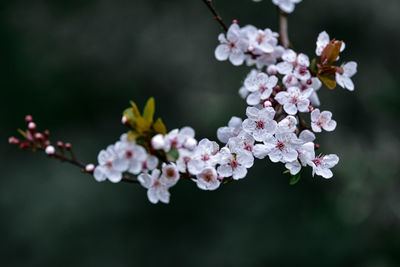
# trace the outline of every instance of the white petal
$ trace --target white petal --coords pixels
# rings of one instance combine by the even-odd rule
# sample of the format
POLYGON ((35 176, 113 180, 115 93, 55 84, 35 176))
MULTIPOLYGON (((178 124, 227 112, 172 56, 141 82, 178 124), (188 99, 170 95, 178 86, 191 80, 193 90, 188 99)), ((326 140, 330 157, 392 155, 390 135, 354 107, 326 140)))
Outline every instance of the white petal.
POLYGON ((222 176, 223 177, 228 177, 232 176, 232 169, 230 165, 224 164, 226 165, 222 165, 217 168, 217 170, 218 174, 222 176))
POLYGON ((230 54, 230 47, 228 45, 224 44, 219 44, 215 51, 215 56, 217 60, 222 61, 227 60, 230 54))
POLYGON ((246 168, 242 166, 239 166, 233 170, 233 173, 232 178, 235 180, 241 179, 245 177, 247 174, 247 170, 246 168))

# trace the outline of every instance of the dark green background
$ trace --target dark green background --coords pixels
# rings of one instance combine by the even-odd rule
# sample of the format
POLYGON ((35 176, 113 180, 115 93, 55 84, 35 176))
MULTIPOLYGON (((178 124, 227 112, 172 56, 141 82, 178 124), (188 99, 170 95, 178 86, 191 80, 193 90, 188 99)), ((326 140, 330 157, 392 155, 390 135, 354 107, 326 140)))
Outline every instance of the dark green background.
MULTIPOLYGON (((100 183, 71 166, 46 159, 43 155, 23 152, 7 144, 7 138, 23 125, 24 114, 32 114, 39 127, 51 129, 54 142, 60 139, 72 142, 79 157, 86 162, 95 161, 99 150, 114 142, 125 129, 120 123, 122 111, 131 99, 142 105, 149 96, 156 96, 158 114, 163 117, 169 129, 189 125, 196 129, 197 137, 216 139, 216 129, 227 122, 232 115, 244 116, 246 106, 236 93, 249 69, 214 60, 214 51, 220 30, 201 0, 144 0, 38 1, 2 0, 0 4, 0 89, 0 168, 0 266, 400 266, 400 183, 399 92, 400 2, 396 0, 335 0, 303 1, 290 17, 290 37, 296 49, 313 56, 317 34, 326 29, 332 37, 345 40, 347 47, 341 57, 345 60, 357 60, 360 72, 354 78, 356 89, 354 93, 338 88, 332 92, 324 88, 320 94, 324 109, 331 110, 339 125, 334 133, 323 133, 318 136, 323 153, 337 153, 341 160, 332 179, 312 178, 308 169, 297 186, 288 186, 288 176, 282 175, 283 165, 258 160, 245 179, 225 186, 214 192, 200 191, 192 182, 182 182, 172 189, 172 196, 170 205, 152 205, 147 200, 145 190, 138 185, 100 183)), ((227 22, 237 19, 242 26, 249 24, 277 29, 277 11, 269 0, 256 4, 249 1, 215 0, 215 5, 227 22)))

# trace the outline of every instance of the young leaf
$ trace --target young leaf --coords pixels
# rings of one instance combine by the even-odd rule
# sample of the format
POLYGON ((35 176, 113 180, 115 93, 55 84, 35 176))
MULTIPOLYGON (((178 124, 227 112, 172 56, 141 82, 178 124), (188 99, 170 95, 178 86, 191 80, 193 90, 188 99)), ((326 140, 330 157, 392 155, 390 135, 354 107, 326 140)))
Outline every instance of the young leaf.
POLYGON ((155 102, 153 97, 151 97, 147 102, 144 109, 143 114, 143 118, 147 121, 151 123, 153 122, 153 120, 155 109, 155 102))
POLYGON ((135 102, 131 101, 130 102, 130 103, 132 107, 132 112, 135 118, 136 117, 141 117, 139 110, 135 102))
POLYGON ((294 185, 299 182, 300 178, 301 178, 301 174, 299 173, 295 175, 291 175, 290 181, 290 185, 294 185))
POLYGON ((319 79, 323 84, 323 85, 332 90, 333 89, 335 89, 336 85, 336 80, 332 77, 320 75, 317 75, 317 76, 319 79))
POLYGON ((179 153, 177 149, 176 148, 172 148, 166 155, 168 161, 171 162, 175 162, 179 157, 179 153))
POLYGON ((329 65, 336 61, 338 59, 340 52, 341 47, 342 45, 342 41, 339 41, 331 40, 331 42, 326 46, 321 55, 321 64, 324 65, 329 65))
POLYGON ((151 126, 151 122, 150 122, 146 120, 142 117, 138 117, 140 118, 136 118, 135 123, 136 121, 136 127, 135 129, 138 134, 141 135, 149 131, 151 126))
POLYGON ((153 127, 153 128, 155 132, 161 134, 166 135, 167 129, 166 131, 166 127, 162 121, 161 117, 160 119, 159 117, 154 124, 153 127))

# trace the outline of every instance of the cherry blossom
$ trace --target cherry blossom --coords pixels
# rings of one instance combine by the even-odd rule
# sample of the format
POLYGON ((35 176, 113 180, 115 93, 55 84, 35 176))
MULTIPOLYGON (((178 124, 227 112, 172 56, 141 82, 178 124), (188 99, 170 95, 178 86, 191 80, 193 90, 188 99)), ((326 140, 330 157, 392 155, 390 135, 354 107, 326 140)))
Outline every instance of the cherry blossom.
POLYGON ((206 190, 213 190, 217 189, 220 185, 221 183, 219 179, 218 180, 219 177, 215 168, 211 167, 206 167, 198 174, 196 176, 197 179, 193 179, 193 180, 197 185, 199 189, 206 190))
POLYGON ((293 12, 295 8, 295 4, 299 3, 303 0, 272 0, 272 1, 275 5, 279 6, 279 8, 283 11, 287 13, 291 13, 293 12))
POLYGON ((215 57, 220 61, 224 61, 228 59, 233 65, 237 66, 243 64, 245 57, 244 53, 242 49, 242 42, 240 34, 240 27, 236 24, 232 24, 229 28, 227 34, 226 39, 224 34, 219 34, 218 38, 221 44, 216 48, 215 53, 215 57))
MULTIPOLYGON (((321 56, 322 53, 325 48, 330 42, 330 38, 327 32, 325 31, 324 31, 319 34, 316 44, 316 50, 315 52, 317 56, 321 56)), ((345 44, 343 41, 340 50, 341 53, 345 48, 345 44)), ((334 41, 337 42, 339 41, 334 41)))
POLYGON ((320 129, 323 129, 327 131, 333 131, 336 127, 336 121, 335 121, 331 119, 332 115, 332 113, 328 111, 319 112, 321 111, 318 109, 316 109, 311 112, 311 122, 312 130, 315 132, 319 132, 323 131, 320 129))
POLYGON ((269 107, 261 109, 258 109, 254 107, 248 107, 246 110, 246 114, 248 117, 242 124, 244 130, 253 136, 256 141, 262 141, 266 136, 274 134, 276 129, 277 123, 274 119, 275 114, 275 110, 273 108, 269 107))
POLYGON ((245 177, 247 173, 247 168, 253 167, 254 159, 251 152, 243 150, 240 150, 236 153, 232 153, 227 147, 223 147, 220 152, 220 165, 217 169, 219 175, 223 177, 231 177, 235 180, 241 179, 245 177))
POLYGON ((270 77, 266 74, 262 72, 255 74, 257 75, 250 76, 245 80, 244 85, 246 88, 250 93, 247 97, 247 104, 250 105, 255 105, 260 104, 260 101, 267 99, 271 96, 272 90, 273 87, 277 84, 278 80, 279 79, 275 76, 270 76, 270 77))
POLYGON ((336 73, 336 80, 339 85, 345 89, 347 89, 350 91, 354 91, 354 84, 351 79, 351 78, 357 71, 357 63, 353 61, 347 63, 342 65, 336 73))
POLYGON ((228 126, 218 128, 217 133, 217 137, 221 142, 227 144, 230 138, 238 135, 242 129, 242 122, 243 122, 241 118, 233 116, 228 123, 228 126))
POLYGON ((200 173, 204 168, 209 167, 213 167, 217 164, 219 157, 218 153, 219 151, 219 145, 215 142, 211 141, 207 139, 203 139, 199 142, 198 146, 194 149, 192 157, 187 166, 190 173, 196 175, 200 173))
POLYGON ((338 156, 334 154, 329 154, 331 155, 326 155, 322 157, 317 157, 313 158, 309 164, 313 169, 313 173, 312 171, 313 176, 316 174, 323 177, 324 178, 328 179, 332 177, 333 175, 332 171, 330 169, 334 167, 339 162, 339 158, 338 156))
POLYGON ((286 113, 293 115, 297 114, 298 111, 303 112, 308 112, 308 107, 310 103, 310 100, 308 99, 311 95, 313 91, 312 87, 307 89, 303 91, 302 91, 297 87, 290 87, 286 91, 280 92, 276 95, 275 100, 279 102, 283 107, 286 113))
POLYGON ((157 169, 156 169, 152 171, 151 175, 147 173, 143 173, 138 176, 138 180, 142 186, 148 189, 147 194, 149 201, 154 204, 158 203, 160 201, 164 203, 169 203, 170 195, 169 191, 168 190, 169 188, 160 177, 161 172, 157 169))
POLYGON ((115 150, 115 145, 109 145, 106 150, 101 150, 98 156, 99 165, 95 168, 94 173, 94 177, 98 182, 103 181, 107 179, 112 182, 116 183, 121 181, 122 177, 123 166, 115 165, 115 164, 119 159, 117 152, 115 150))

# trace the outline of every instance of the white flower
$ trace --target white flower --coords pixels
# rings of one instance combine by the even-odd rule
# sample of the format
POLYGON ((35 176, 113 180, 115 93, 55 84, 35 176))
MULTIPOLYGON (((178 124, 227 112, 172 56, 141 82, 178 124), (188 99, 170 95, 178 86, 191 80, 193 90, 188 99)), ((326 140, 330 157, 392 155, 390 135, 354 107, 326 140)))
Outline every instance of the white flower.
POLYGON ((193 179, 193 181, 197 184, 198 188, 202 189, 203 190, 213 190, 217 189, 220 185, 220 180, 218 179, 218 175, 216 170, 212 167, 205 167, 200 173, 196 175, 197 179, 193 179))
POLYGON ((242 123, 243 130, 247 132, 253 136, 256 141, 262 141, 267 136, 274 134, 276 129, 277 123, 274 119, 275 114, 275 110, 271 107, 264 108, 260 110, 254 107, 248 107, 246 110, 246 115, 249 117, 242 123))
POLYGON ((192 157, 187 166, 190 173, 196 175, 200 173, 204 168, 209 167, 213 167, 217 164, 218 160, 218 156, 219 148, 218 144, 207 139, 202 139, 197 146, 193 152, 192 157))
POLYGON ((293 73, 297 79, 303 80, 305 81, 311 78, 311 75, 308 69, 310 65, 310 63, 309 59, 307 55, 301 53, 297 55, 293 50, 289 49, 284 52, 282 56, 283 62, 281 62, 276 65, 277 69, 277 71, 281 74, 288 75, 293 73))
POLYGON ((147 154, 147 155, 144 161, 142 161, 142 171, 144 172, 150 170, 152 170, 156 168, 159 162, 158 158, 157 157, 150 154, 147 154))
POLYGON ((187 166, 191 159, 193 154, 193 151, 190 151, 186 149, 180 149, 178 150, 179 154, 179 157, 177 161, 176 162, 177 167, 180 173, 185 173, 187 172, 187 166))
POLYGON ((280 133, 293 133, 296 131, 297 127, 297 120, 294 116, 290 116, 290 115, 286 117, 278 123, 277 132, 280 133))
POLYGON ((180 175, 177 167, 175 163, 168 163, 170 164, 163 163, 162 168, 162 174, 161 179, 165 185, 169 186, 170 187, 174 186, 179 180, 180 179, 180 175))
POLYGON ((233 137, 229 139, 228 146, 231 151, 235 153, 238 151, 245 150, 243 151, 248 151, 252 152, 253 150, 254 145, 255 141, 253 137, 249 134, 246 132, 241 132, 237 137, 233 137))
POLYGON ((254 160, 253 155, 248 151, 242 150, 237 153, 232 154, 228 147, 223 147, 220 152, 220 165, 217 169, 219 175, 223 177, 231 177, 236 180, 241 179, 245 177, 247 173, 247 168, 253 167, 254 160))
POLYGON ((287 91, 283 91, 278 93, 275 97, 275 100, 279 102, 283 107, 286 113, 291 114, 289 115, 294 115, 298 112, 296 111, 304 112, 308 112, 308 107, 311 101, 307 98, 309 98, 313 91, 312 87, 307 89, 303 91, 302 91, 297 87, 290 87, 287 91))
POLYGON ((268 28, 264 30, 258 29, 252 25, 247 25, 241 29, 241 34, 243 39, 243 43, 245 50, 254 54, 269 53, 273 52, 278 43, 277 39, 278 35, 277 33, 273 32, 268 28))
POLYGON ((283 11, 287 13, 292 13, 294 11, 295 5, 296 4, 301 2, 303 0, 272 0, 272 1, 275 5, 279 6, 279 8, 283 11))
POLYGON ((336 127, 336 121, 335 121, 331 119, 332 115, 332 113, 328 111, 319 112, 321 111, 318 109, 316 109, 311 112, 311 122, 312 130, 315 132, 322 132, 321 128, 327 131, 333 131, 336 127))
POLYGON ((190 127, 183 127, 181 130, 175 129, 169 132, 164 138, 164 150, 165 152, 169 152, 172 148, 178 149, 179 148, 186 148, 190 150, 195 149, 193 148, 197 145, 197 141, 194 139, 195 133, 195 131, 190 127))
POLYGON ((231 137, 237 136, 240 132, 242 129, 242 119, 237 117, 233 116, 228 123, 228 126, 218 128, 217 132, 217 136, 220 142, 221 141, 223 143, 227 143, 231 137))
POLYGON ((164 148, 165 144, 164 136, 162 134, 158 134, 156 135, 152 138, 151 142, 153 149, 158 150, 160 150, 164 148))
POLYGON ((138 179, 142 186, 148 189, 147 194, 149 201, 154 204, 158 203, 158 201, 160 201, 164 203, 169 203, 170 195, 169 191, 168 190, 169 187, 164 183, 162 179, 160 179, 160 170, 156 169, 154 170, 153 170, 151 176, 147 173, 143 173, 139 175, 138 179))
POLYGON ((316 139, 315 134, 309 130, 304 130, 300 133, 299 138, 302 142, 303 140, 303 143, 312 142, 316 139))
POLYGON ((258 74, 250 76, 245 80, 244 84, 246 88, 249 92, 251 92, 247 97, 247 104, 252 105, 256 105, 260 104, 261 101, 269 98, 272 92, 273 87, 277 85, 278 79, 276 76, 272 76, 268 77, 268 75, 262 72, 258 73, 258 74))
POLYGON ((123 166, 115 165, 115 163, 118 159, 118 154, 116 153, 114 145, 109 145, 106 150, 103 150, 99 152, 98 159, 99 165, 95 168, 94 173, 94 178, 98 181, 103 181, 107 179, 114 183, 120 182, 122 178, 122 173, 124 170, 120 168, 125 166, 123 166))
POLYGON ((122 141, 115 143, 115 151, 119 157, 114 161, 115 168, 122 172, 127 171, 133 174, 140 174, 142 167, 142 163, 146 158, 146 151, 143 147, 138 145, 137 146, 135 142, 122 141))
POLYGON ((297 138, 296 134, 292 133, 278 133, 274 135, 276 136, 271 136, 265 139, 263 144, 258 144, 254 146, 253 154, 256 158, 263 159, 268 155, 272 162, 281 162, 285 163, 288 162, 292 162, 297 159, 298 155, 297 148, 302 142, 297 138))
POLYGON ((301 85, 302 85, 301 89, 304 90, 308 88, 312 88, 314 89, 312 94, 311 94, 309 98, 312 105, 314 106, 318 106, 320 105, 320 101, 318 96, 317 91, 321 88, 322 84, 320 80, 318 78, 314 77, 306 81, 301 81, 301 85))
MULTIPOLYGON (((324 31, 319 34, 316 44, 316 50, 315 52, 317 56, 321 56, 322 53, 325 48, 330 42, 330 38, 326 31, 324 31)), ((345 44, 343 41, 340 50, 341 53, 345 48, 345 44)), ((339 41, 334 41, 337 42, 339 41)))
POLYGON ((330 169, 334 167, 339 161, 339 157, 338 156, 334 154, 329 154, 331 155, 326 155, 322 157, 317 157, 313 158, 309 164, 313 169, 312 175, 314 176, 316 174, 323 177, 327 179, 331 178, 333 175, 332 171, 330 169))
POLYGON ((54 155, 56 152, 55 147, 50 145, 45 148, 45 153, 48 155, 54 155))
POLYGON ((302 145, 297 149, 298 155, 299 160, 295 160, 291 162, 286 163, 285 166, 290 172, 293 176, 300 172, 302 166, 307 166, 311 161, 314 157, 315 153, 314 149, 314 143, 310 142, 309 142, 302 145))
POLYGON ((232 64, 236 66, 243 64, 245 57, 244 53, 241 46, 242 46, 239 26, 237 24, 233 24, 229 27, 226 39, 224 34, 220 34, 218 38, 221 44, 216 48, 215 53, 215 57, 220 61, 224 61, 229 59, 232 64))
POLYGON ((341 67, 336 73, 336 80, 339 85, 345 89, 349 89, 347 90, 352 91, 354 90, 354 84, 351 79, 351 78, 357 71, 357 63, 353 61, 351 61, 341 66, 341 67))

